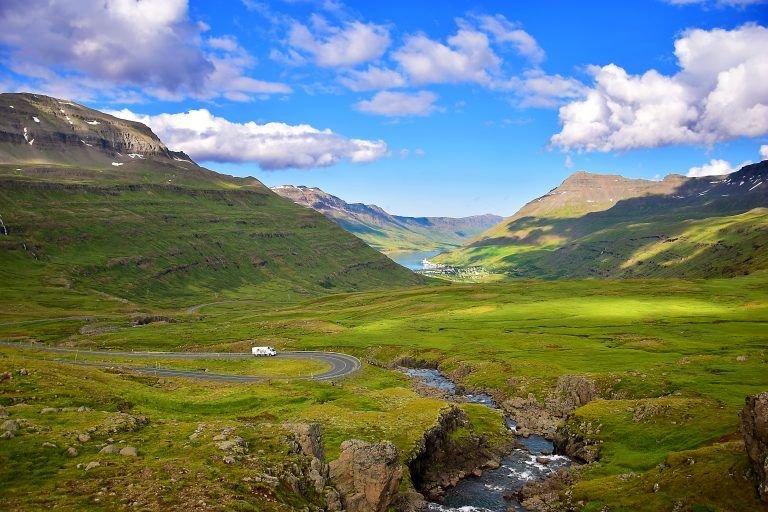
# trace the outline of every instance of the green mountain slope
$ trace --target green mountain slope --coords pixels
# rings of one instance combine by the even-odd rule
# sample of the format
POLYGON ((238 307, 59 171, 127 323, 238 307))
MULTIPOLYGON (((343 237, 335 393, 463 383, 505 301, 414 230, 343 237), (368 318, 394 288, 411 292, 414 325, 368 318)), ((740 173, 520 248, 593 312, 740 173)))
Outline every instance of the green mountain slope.
POLYGON ((0 96, 0 263, 4 271, 3 291, 8 295, 18 295, 20 301, 36 300, 49 293, 63 301, 98 292, 126 300, 171 305, 200 302, 212 297, 243 295, 291 296, 421 283, 420 278, 384 257, 319 214, 283 200, 253 178, 233 178, 196 166, 186 155, 169 151, 148 128, 56 99, 33 95, 5 94, 0 96))
POLYGON ((630 180, 622 177, 577 173, 546 195, 531 202, 503 223, 456 250, 434 258, 441 263, 457 265, 480 265, 497 272, 516 277, 568 278, 575 277, 705 277, 748 273, 768 267, 768 161, 748 166, 728 176, 689 178, 673 175, 661 182, 630 180))
POLYGON ((502 221, 502 217, 489 214, 461 218, 439 217, 409 217, 392 215, 377 206, 358 203, 348 203, 339 198, 314 187, 285 185, 271 188, 274 192, 298 204, 315 210, 335 221, 345 229, 359 237, 375 248, 384 252, 441 250, 456 247, 469 240, 502 221))

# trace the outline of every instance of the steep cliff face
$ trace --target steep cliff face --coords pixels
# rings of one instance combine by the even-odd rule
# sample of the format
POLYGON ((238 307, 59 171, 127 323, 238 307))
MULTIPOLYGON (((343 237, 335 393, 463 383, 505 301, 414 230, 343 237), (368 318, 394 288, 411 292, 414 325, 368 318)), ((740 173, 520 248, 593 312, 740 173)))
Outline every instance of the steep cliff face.
POLYGON ((480 474, 483 468, 498 467, 498 463, 506 449, 498 449, 491 446, 487 439, 474 433, 467 414, 456 406, 450 406, 441 413, 435 426, 428 430, 413 451, 407 462, 414 487, 429 499, 438 501, 442 499, 446 488, 454 486, 464 477, 474 474, 480 474))
POLYGON ((330 463, 330 477, 340 496, 341 505, 348 512, 384 512, 395 502, 403 475, 403 469, 399 462, 398 449, 389 441, 373 444, 358 440, 349 440, 342 443, 340 457, 330 463))
POLYGON ((170 163, 191 160, 185 154, 170 151, 148 127, 140 123, 125 120, 73 103, 46 96, 24 93, 0 94, 0 161, 13 162, 62 163, 62 159, 69 163, 118 164, 140 159, 155 159, 170 163))
POLYGON ((768 392, 764 392, 757 395, 747 397, 745 405, 740 415, 746 450, 749 458, 758 493, 762 501, 768 503, 768 392))

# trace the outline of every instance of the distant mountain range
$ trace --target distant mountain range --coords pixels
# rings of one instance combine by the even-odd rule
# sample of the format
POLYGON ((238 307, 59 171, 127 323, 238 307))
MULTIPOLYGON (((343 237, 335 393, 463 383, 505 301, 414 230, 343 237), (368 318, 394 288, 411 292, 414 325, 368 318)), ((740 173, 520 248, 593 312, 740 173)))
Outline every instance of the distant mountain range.
POLYGON ((392 215, 378 206, 359 203, 349 203, 320 189, 302 186, 284 185, 271 188, 274 192, 297 204, 310 208, 337 222, 343 228, 359 237, 375 248, 383 252, 440 250, 456 247, 502 221, 502 217, 489 214, 459 218, 441 217, 411 217, 392 215))
POLYGON ((768 160, 761 163, 746 166, 731 175, 693 178, 672 174, 662 181, 635 180, 616 175, 602 175, 577 172, 547 194, 528 203, 514 215, 459 248, 438 256, 435 260, 445 264, 461 266, 477 265, 513 277, 546 278, 617 277, 623 278, 676 276, 699 277, 728 276, 768 269, 768 160))
POLYGON ((0 265, 4 270, 3 291, 8 296, 44 300, 48 292, 58 300, 88 303, 90 297, 112 297, 120 300, 173 305, 198 302, 212 297, 243 296, 297 297, 334 291, 350 291, 421 283, 424 279, 399 266, 318 213, 283 200, 254 178, 235 178, 200 167, 185 154, 169 150, 146 125, 121 119, 63 100, 35 94, 0 94, 0 265))

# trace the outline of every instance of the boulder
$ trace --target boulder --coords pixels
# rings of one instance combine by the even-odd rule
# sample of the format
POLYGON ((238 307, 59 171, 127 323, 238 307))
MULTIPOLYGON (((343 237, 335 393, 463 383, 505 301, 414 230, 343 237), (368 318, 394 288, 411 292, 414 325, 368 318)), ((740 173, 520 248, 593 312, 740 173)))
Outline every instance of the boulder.
POLYGON ((92 461, 85 466, 85 471, 88 471, 92 469, 100 466, 100 463, 96 461, 92 461))
POLYGON ((758 494, 763 502, 768 502, 768 391, 759 394, 747 397, 745 405, 740 414, 746 452, 750 462, 752 473, 756 482, 758 494))
POLYGON ((69 446, 64 454, 69 457, 74 457, 78 456, 79 453, 77 449, 73 447, 69 446))
POLYGON ((1 436, 0 434, 0 438, 5 439, 10 439, 14 437, 14 435, 12 431, 5 431, 1 436))
POLYGON ((17 420, 6 420, 0 425, 0 429, 2 430, 9 431, 14 432, 12 431, 16 431, 19 429, 19 425, 17 420))
POLYGON ((110 444, 105 446, 98 452, 101 454, 118 454, 120 450, 117 446, 113 444, 110 444))
POLYGON ((395 499, 403 476, 403 470, 400 464, 397 448, 389 441, 373 444, 358 440, 349 440, 342 443, 340 457, 330 463, 330 477, 340 494, 342 506, 348 512, 385 512, 395 499))
POLYGON ((89 434, 85 433, 82 433, 78 435, 77 438, 80 443, 85 443, 91 440, 91 436, 89 434))
POLYGON ((137 450, 135 447, 131 446, 127 446, 123 448, 119 451, 119 455, 126 456, 135 457, 138 455, 137 450))
POLYGON ((4 407, 0 406, 0 418, 5 418, 9 416, 9 415, 4 407))
POLYGON ((40 414, 50 414, 59 412, 59 409, 50 407, 46 407, 46 408, 41 409, 40 414))

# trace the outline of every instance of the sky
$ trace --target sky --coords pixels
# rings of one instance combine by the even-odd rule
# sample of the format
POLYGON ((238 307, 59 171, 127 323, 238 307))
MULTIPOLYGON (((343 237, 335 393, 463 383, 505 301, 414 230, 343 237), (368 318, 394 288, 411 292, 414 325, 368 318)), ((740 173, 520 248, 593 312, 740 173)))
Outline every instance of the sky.
POLYGON ((528 201, 549 191, 577 170, 656 180, 672 172, 696 176, 729 173, 746 163, 768 159, 768 4, 765 0, 511 1, 187 0, 1 0, 0 9, 0 91, 45 93, 148 124, 172 150, 183 150, 205 167, 237 176, 253 176, 270 186, 285 184, 316 186, 349 202, 376 204, 394 214, 420 216, 510 215, 528 201))

